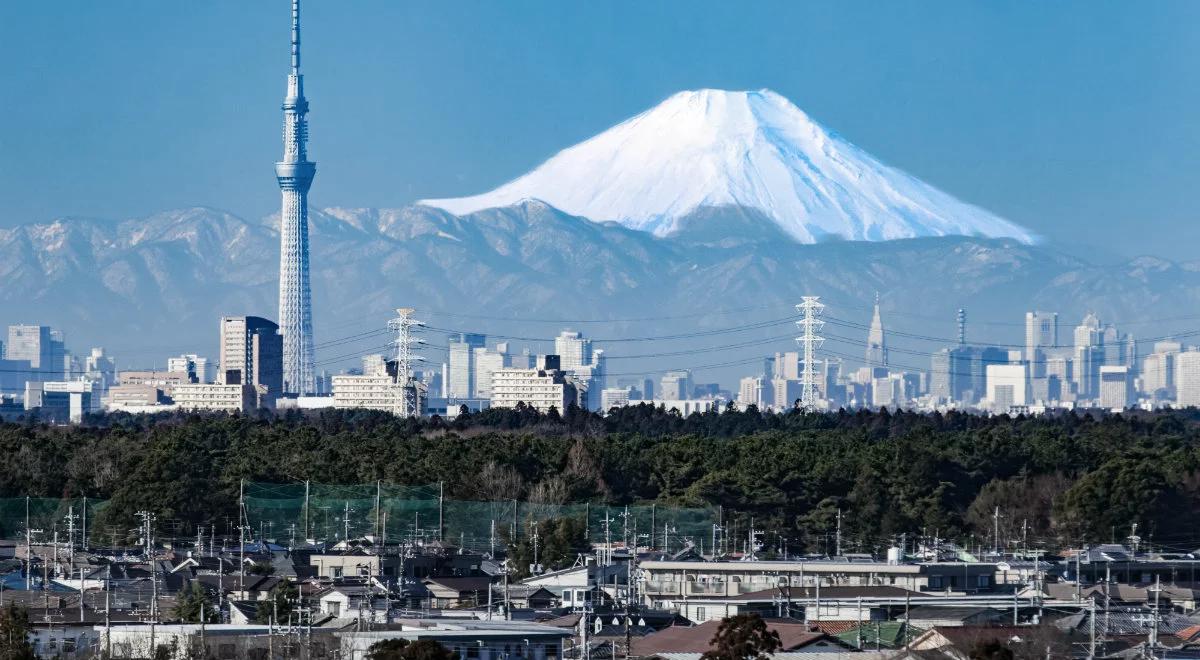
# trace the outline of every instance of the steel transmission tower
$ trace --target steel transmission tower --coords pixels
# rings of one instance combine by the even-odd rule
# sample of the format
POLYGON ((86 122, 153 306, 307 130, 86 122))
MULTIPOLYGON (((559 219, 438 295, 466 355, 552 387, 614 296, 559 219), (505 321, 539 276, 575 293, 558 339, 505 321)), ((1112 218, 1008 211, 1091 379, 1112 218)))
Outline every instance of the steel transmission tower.
POLYGON ((801 406, 808 411, 815 410, 817 406, 817 395, 816 350, 825 340, 817 334, 825 323, 818 318, 824 307, 817 296, 804 296, 801 304, 796 305, 796 309, 802 314, 802 318, 795 322, 803 334, 796 338, 803 350, 801 380, 801 406))
POLYGON ((419 384, 412 379, 412 368, 418 362, 423 361, 422 357, 413 354, 413 348, 424 343, 421 339, 413 336, 415 330, 423 326, 423 322, 412 318, 414 308, 396 308, 397 317, 388 321, 388 329, 396 333, 394 342, 395 348, 396 373, 394 378, 395 392, 395 400, 393 412, 397 416, 408 417, 420 414, 419 384))
POLYGON ((282 160, 274 165, 282 197, 280 232, 281 247, 280 258, 279 328, 283 341, 283 389, 286 394, 309 394, 315 392, 315 376, 309 260, 308 212, 307 195, 315 174, 316 165, 306 157, 308 103, 303 94, 303 77, 300 72, 300 41, 299 0, 292 0, 291 66, 284 103, 284 148, 282 160))

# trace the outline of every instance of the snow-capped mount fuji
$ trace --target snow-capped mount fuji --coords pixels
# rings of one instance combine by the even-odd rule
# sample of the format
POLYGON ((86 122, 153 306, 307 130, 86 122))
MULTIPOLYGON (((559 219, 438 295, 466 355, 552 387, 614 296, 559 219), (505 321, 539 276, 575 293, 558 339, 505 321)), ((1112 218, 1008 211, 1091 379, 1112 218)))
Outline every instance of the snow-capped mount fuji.
POLYGON ((422 204, 462 216, 486 209, 508 207, 526 200, 539 200, 565 212, 597 222, 615 222, 662 237, 680 232, 687 218, 701 208, 733 206, 752 209, 767 217, 799 243, 815 243, 830 239, 873 241, 951 235, 1015 239, 1029 244, 1036 241, 1033 232, 943 192, 883 162, 818 123, 784 97, 772 91, 706 90, 678 92, 657 106, 572 147, 563 150, 532 171, 488 193, 464 198, 422 200, 422 204))

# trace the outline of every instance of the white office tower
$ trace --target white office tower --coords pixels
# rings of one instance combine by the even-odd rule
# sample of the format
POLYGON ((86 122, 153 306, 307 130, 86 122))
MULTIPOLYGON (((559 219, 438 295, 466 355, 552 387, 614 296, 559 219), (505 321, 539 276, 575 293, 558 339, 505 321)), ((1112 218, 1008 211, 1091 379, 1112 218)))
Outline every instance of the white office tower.
POLYGON ((878 294, 876 294, 873 316, 868 335, 865 356, 866 367, 872 369, 886 369, 888 365, 888 353, 884 328, 881 319, 879 300, 878 294))
POLYGON ((764 378, 760 376, 743 377, 739 383, 739 389, 737 399, 738 403, 744 406, 753 405, 760 408, 764 408, 766 403, 763 398, 766 387, 766 383, 764 378))
POLYGON ((580 332, 564 330, 555 339, 555 352, 560 358, 561 368, 573 376, 579 386, 586 389, 586 393, 581 393, 581 397, 584 401, 584 406, 590 410, 602 410, 602 391, 605 386, 605 363, 603 350, 593 349, 592 341, 583 337, 580 332))
POLYGON ((793 351, 791 352, 776 353, 774 358, 771 362, 772 366, 771 377, 775 379, 798 380, 801 378, 801 353, 793 351))
POLYGON ((1100 367, 1099 373, 1100 381, 1100 397, 1099 404, 1101 408, 1112 409, 1124 409, 1129 405, 1131 396, 1131 375, 1127 366, 1118 366, 1106 365, 1100 367))
POLYGON ((628 387, 618 387, 616 388, 605 388, 601 393, 601 408, 602 412, 606 413, 613 408, 625 407, 629 403, 631 396, 632 388, 628 387))
POLYGON ((1077 393, 1080 399, 1091 399, 1098 396, 1099 382, 1099 366, 1103 364, 1104 354, 1102 343, 1102 333, 1099 320, 1094 314, 1088 313, 1074 331, 1074 375, 1077 393))
POLYGON ((1154 343, 1152 352, 1144 357, 1141 363, 1142 391, 1155 400, 1166 400, 1173 399, 1175 395, 1175 359, 1182 349, 1182 345, 1175 341, 1162 341, 1154 343))
POLYGON ((446 372, 445 384, 446 398, 450 400, 470 399, 476 398, 477 370, 475 349, 486 345, 486 336, 482 334, 461 333, 450 337, 448 344, 448 368, 446 372))
POLYGON ((85 361, 84 379, 98 383, 99 391, 104 392, 116 382, 116 368, 115 361, 112 357, 107 355, 103 348, 92 348, 85 361))
POLYGON ((1181 352, 1175 356, 1175 375, 1176 401, 1178 406, 1183 407, 1200 406, 1200 351, 1191 350, 1186 352, 1181 352))
POLYGON ((89 380, 65 381, 30 382, 26 384, 24 405, 26 410, 38 409, 44 419, 60 422, 80 423, 85 414, 98 412, 101 407, 100 393, 97 389, 97 383, 89 380))
POLYGON ((1026 364, 989 364, 986 368, 986 383, 987 403, 992 411, 1001 414, 1010 412, 1013 407, 1021 407, 1029 405, 1029 386, 1026 364))
POLYGON ((308 104, 303 92, 303 77, 300 72, 300 41, 299 0, 292 1, 291 66, 284 103, 283 159, 275 164, 277 181, 282 193, 280 240, 279 331, 283 339, 282 380, 284 393, 306 395, 316 392, 309 259, 309 244, 307 195, 315 175, 316 163, 308 160, 306 148, 308 104))
POLYGON ((668 371, 661 377, 659 391, 654 399, 669 400, 681 400, 690 399, 693 389, 692 376, 689 370, 668 371))
POLYGON ((1039 311, 1031 311, 1026 313, 1025 322, 1025 344, 1024 359, 1030 363, 1030 377, 1035 378, 1045 377, 1045 369, 1046 349, 1052 349, 1058 346, 1058 313, 1039 311))
POLYGON ((362 369, 362 375, 367 376, 388 376, 388 366, 386 357, 382 354, 368 354, 361 357, 362 369))
POLYGON ((474 349, 475 376, 475 398, 488 399, 492 398, 492 376, 495 371, 509 366, 508 343, 499 343, 494 350, 490 350, 485 347, 478 347, 474 349))
POLYGON ((214 380, 213 367, 208 358, 193 354, 183 354, 179 356, 168 358, 166 371, 187 373, 193 383, 209 383, 214 380))
POLYGON ((29 361, 31 370, 49 372, 53 370, 56 364, 61 361, 61 356, 55 356, 55 349, 56 345, 51 336, 52 329, 48 326, 30 325, 10 325, 8 328, 7 341, 5 345, 5 358, 9 360, 18 360, 29 361))

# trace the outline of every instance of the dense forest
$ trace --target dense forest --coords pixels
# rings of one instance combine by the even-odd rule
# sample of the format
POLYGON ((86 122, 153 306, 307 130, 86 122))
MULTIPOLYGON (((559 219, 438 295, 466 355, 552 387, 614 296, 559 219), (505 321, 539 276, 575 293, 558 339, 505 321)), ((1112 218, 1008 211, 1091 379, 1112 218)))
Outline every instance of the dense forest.
POLYGON ((1154 547, 1189 552, 1200 547, 1200 411, 1028 417, 861 412, 767 414, 732 410, 689 416, 644 406, 618 410, 605 417, 578 410, 541 415, 530 409, 487 411, 454 419, 399 419, 387 414, 359 411, 260 413, 248 416, 161 415, 156 417, 102 416, 71 427, 47 426, 34 419, 0 425, 0 497, 96 497, 110 500, 100 522, 132 526, 134 512, 143 509, 196 524, 235 514, 239 481, 358 483, 380 480, 403 485, 444 481, 447 497, 484 500, 522 497, 535 502, 658 503, 674 505, 721 505, 726 518, 779 533, 813 551, 821 549, 841 509, 845 547, 872 552, 905 535, 925 534, 966 541, 990 539, 997 506, 1004 537, 1053 548, 1077 542, 1107 542, 1127 536, 1133 523, 1154 547))

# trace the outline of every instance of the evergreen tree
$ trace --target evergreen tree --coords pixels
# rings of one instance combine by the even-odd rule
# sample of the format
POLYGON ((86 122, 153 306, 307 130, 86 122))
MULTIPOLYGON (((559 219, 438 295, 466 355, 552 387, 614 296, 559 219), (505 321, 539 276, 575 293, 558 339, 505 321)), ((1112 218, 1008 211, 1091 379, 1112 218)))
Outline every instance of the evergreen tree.
POLYGON ((767 660, 768 656, 780 650, 782 645, 778 632, 770 629, 758 613, 741 614, 723 619, 715 635, 710 641, 710 649, 701 656, 703 660, 767 660))

